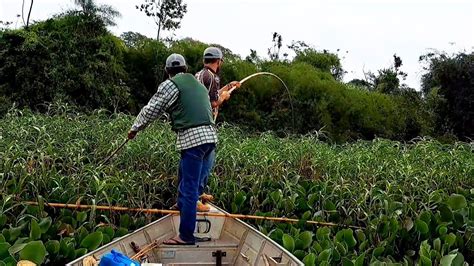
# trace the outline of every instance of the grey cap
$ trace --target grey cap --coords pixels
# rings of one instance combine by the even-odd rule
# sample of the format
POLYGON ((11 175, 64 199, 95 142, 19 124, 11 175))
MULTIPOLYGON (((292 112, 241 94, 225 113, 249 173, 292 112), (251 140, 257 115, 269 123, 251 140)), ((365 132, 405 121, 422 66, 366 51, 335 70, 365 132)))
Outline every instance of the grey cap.
POLYGON ((175 54, 171 54, 166 60, 166 68, 184 67, 186 67, 186 63, 185 59, 182 55, 174 53, 175 54))
POLYGON ((219 48, 215 47, 207 47, 209 48, 205 49, 203 56, 204 59, 221 59, 223 58, 223 54, 221 50, 219 48))

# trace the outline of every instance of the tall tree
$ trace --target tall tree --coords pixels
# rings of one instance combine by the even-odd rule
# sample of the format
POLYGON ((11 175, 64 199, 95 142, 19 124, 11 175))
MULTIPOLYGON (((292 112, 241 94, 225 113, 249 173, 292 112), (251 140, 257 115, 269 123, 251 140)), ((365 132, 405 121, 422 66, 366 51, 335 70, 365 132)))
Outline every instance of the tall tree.
POLYGON ((117 24, 113 21, 116 17, 120 17, 121 15, 118 11, 111 6, 109 5, 97 5, 94 0, 74 0, 74 3, 80 7, 82 12, 87 15, 95 15, 99 16, 103 20, 106 25, 110 26, 114 26, 117 24))
POLYGON ((420 57, 420 61, 426 62, 428 66, 425 69, 427 73, 422 76, 422 87, 427 99, 433 100, 432 109, 436 114, 437 123, 436 127, 441 134, 450 133, 454 134, 462 139, 474 139, 474 52, 462 52, 452 55, 437 52, 425 55, 420 57))
POLYGON ((273 34, 272 43, 272 47, 268 48, 268 54, 270 58, 272 61, 279 60, 280 50, 282 46, 282 37, 279 33, 275 32, 273 34))
POLYGON ((388 68, 380 69, 377 74, 370 72, 366 74, 368 81, 371 85, 369 88, 371 90, 386 94, 399 94, 409 88, 405 84, 401 84, 401 80, 406 80, 407 74, 400 70, 400 69, 403 64, 401 58, 395 54, 393 55, 394 61, 393 65, 388 68))
POLYGON ((182 19, 187 11, 187 4, 184 4, 182 0, 144 0, 144 3, 135 7, 140 11, 145 13, 148 17, 152 17, 154 21, 157 26, 157 35, 156 39, 159 40, 161 30, 174 30, 180 28, 182 19))
POLYGON ((34 0, 32 0, 30 1, 30 5, 26 21, 25 20, 24 12, 25 4, 25 0, 23 0, 22 5, 22 19, 25 26, 27 28, 29 27, 29 23, 32 9, 34 2, 34 0))

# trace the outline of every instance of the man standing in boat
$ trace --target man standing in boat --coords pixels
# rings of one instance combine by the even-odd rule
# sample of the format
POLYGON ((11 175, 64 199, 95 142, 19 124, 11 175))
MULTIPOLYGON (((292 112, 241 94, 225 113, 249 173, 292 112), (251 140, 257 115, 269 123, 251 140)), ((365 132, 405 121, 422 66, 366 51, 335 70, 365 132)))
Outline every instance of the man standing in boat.
MULTIPOLYGON (((218 108, 222 103, 230 98, 230 94, 228 91, 234 87, 240 88, 240 84, 238 81, 234 81, 221 88, 220 85, 220 79, 219 74, 224 61, 222 51, 216 47, 208 47, 203 54, 203 58, 204 68, 196 74, 196 78, 209 90, 209 97, 213 111, 214 116, 217 115, 218 108)), ((210 165, 206 168, 210 172, 205 173, 199 185, 199 190, 200 200, 197 204, 197 210, 201 212, 209 211, 210 207, 204 203, 213 201, 214 197, 212 195, 204 193, 210 173, 214 165, 215 159, 215 151, 213 151, 211 155, 210 165)))
POLYGON ((177 148, 181 154, 179 169, 178 206, 180 213, 179 235, 164 242, 169 245, 186 245, 195 243, 194 233, 196 221, 196 205, 201 179, 211 171, 207 168, 211 165, 210 161, 215 149, 217 141, 217 134, 214 124, 211 105, 207 90, 193 75, 186 73, 187 69, 184 57, 178 54, 171 54, 166 61, 166 71, 170 78, 161 83, 156 92, 145 107, 141 110, 128 134, 129 139, 134 139, 137 133, 166 112, 170 114, 172 129, 177 133, 177 148))

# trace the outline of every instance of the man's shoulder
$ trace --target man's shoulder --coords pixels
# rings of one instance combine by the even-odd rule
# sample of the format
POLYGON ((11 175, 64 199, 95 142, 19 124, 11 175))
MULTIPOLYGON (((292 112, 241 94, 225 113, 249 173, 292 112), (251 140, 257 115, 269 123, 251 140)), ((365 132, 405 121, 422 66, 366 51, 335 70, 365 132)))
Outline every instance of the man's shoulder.
POLYGON ((195 74, 198 79, 199 77, 210 78, 214 79, 218 78, 218 75, 214 73, 209 69, 208 68, 204 68, 195 74))
POLYGON ((171 79, 167 79, 158 85, 158 90, 171 90, 178 89, 175 82, 171 79))

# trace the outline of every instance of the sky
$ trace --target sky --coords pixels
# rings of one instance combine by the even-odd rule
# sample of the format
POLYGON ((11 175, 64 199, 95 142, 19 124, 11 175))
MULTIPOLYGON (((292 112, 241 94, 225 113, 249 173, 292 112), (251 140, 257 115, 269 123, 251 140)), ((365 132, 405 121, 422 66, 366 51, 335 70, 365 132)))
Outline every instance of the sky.
MULTIPOLYGON (((245 58, 253 48, 261 56, 267 56, 267 50, 272 44, 272 33, 277 32, 282 35, 284 47, 294 41, 303 41, 320 50, 325 49, 335 52, 339 48, 343 67, 348 72, 343 80, 349 81, 354 78, 363 78, 366 72, 388 67, 393 63, 393 54, 400 56, 403 62, 402 71, 409 73, 406 82, 409 86, 419 89, 420 78, 423 73, 422 66, 418 60, 420 55, 427 53, 431 49, 453 53, 463 50, 472 51, 474 47, 474 1, 468 0, 285 0, 183 0, 188 6, 188 11, 182 22, 182 27, 173 33, 176 38, 190 37, 208 43, 219 43, 245 58)), ((135 31, 150 37, 156 37, 156 27, 153 21, 135 8, 144 0, 95 0, 99 4, 108 4, 116 8, 122 16, 116 19, 117 26, 109 28, 116 36, 127 31, 135 31)), ((74 7, 72 0, 35 0, 30 20, 42 20, 67 9, 74 7)), ((22 27, 22 20, 15 15, 21 13, 22 0, 0 0, 0 20, 14 22, 12 27, 22 27)), ((166 31, 163 36, 172 36, 166 31)), ((25 0, 25 5, 29 4, 31 0, 25 0)), ((283 54, 289 49, 282 49, 283 54)))

